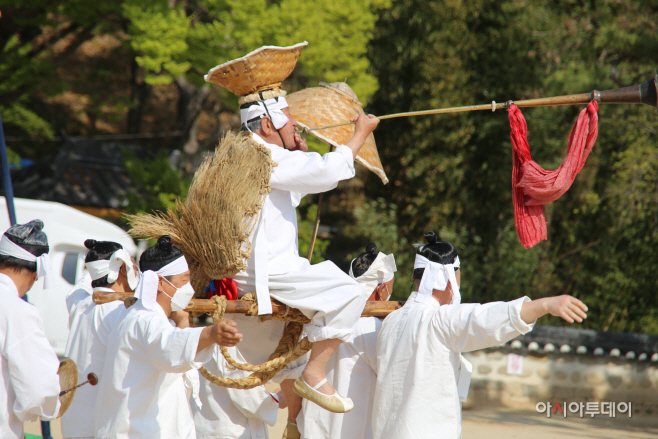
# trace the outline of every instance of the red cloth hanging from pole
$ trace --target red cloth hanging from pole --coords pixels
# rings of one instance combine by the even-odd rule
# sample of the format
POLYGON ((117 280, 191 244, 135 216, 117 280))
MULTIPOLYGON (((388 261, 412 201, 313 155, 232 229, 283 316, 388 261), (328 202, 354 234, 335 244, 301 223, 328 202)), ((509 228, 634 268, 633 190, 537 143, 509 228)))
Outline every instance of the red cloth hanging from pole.
POLYGON ((561 197, 571 186, 576 176, 582 169, 598 135, 598 102, 592 101, 581 112, 570 134, 566 158, 556 170, 550 171, 544 169, 532 160, 527 139, 527 124, 519 108, 512 103, 508 111, 513 149, 513 163, 512 182, 516 229, 521 243, 525 248, 529 248, 547 238, 547 229, 543 206, 561 197))

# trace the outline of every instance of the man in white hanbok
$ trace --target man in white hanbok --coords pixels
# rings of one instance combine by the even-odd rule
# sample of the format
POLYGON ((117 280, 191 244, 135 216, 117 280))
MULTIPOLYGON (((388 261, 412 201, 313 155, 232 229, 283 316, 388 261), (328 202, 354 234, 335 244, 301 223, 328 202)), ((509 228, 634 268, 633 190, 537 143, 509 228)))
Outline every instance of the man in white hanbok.
POLYGON ((457 252, 451 244, 439 241, 433 231, 425 234, 428 244, 418 247, 413 275, 417 290, 411 294, 404 307, 390 314, 384 321, 378 335, 377 352, 377 366, 378 374, 372 422, 374 439, 400 439, 461 438, 461 407, 458 388, 462 364, 460 353, 498 345, 532 329, 537 318, 547 314, 561 317, 571 323, 585 319, 587 307, 577 299, 566 295, 535 300, 525 297, 509 302, 496 302, 484 304, 460 304, 460 264, 457 252))
MULTIPOLYGON (((276 424, 279 408, 285 408, 285 400, 282 394, 271 394, 263 385, 250 389, 236 389, 219 386, 201 377, 199 398, 191 397, 191 402, 197 439, 268 439, 268 425, 272 426, 276 424)), ((225 360, 219 348, 215 346, 212 360, 206 363, 205 367, 212 373, 223 378, 239 379, 248 376, 250 372, 232 369, 225 360)), ((227 348, 232 357, 237 361, 242 363, 246 361, 236 347, 227 348)))
POLYGON ((194 293, 189 281, 190 272, 181 250, 172 244, 169 236, 161 236, 156 245, 146 250, 140 258, 140 267, 143 273, 135 294, 138 299, 111 334, 97 400, 95 414, 96 437, 100 439, 135 438, 194 439, 196 435, 190 407, 187 399, 184 373, 211 359, 214 344, 233 346, 243 337, 238 333, 234 322, 222 320, 215 325, 203 328, 189 328, 189 316, 184 310, 194 293))
POLYGON ((49 248, 46 234, 42 232, 44 224, 39 220, 35 220, 23 225, 14 225, 5 232, 0 240, 0 394, 0 439, 24 439, 23 423, 27 421, 36 421, 40 417, 44 419, 54 419, 58 414, 60 407, 59 395, 60 387, 58 374, 59 361, 44 332, 42 320, 36 308, 21 299, 31 288, 37 279, 46 278, 50 264, 48 257, 49 248))
MULTIPOLYGON (((379 119, 363 114, 357 119, 354 137, 334 151, 322 156, 316 153, 308 153, 306 143, 295 130, 296 121, 291 115, 284 96, 242 105, 241 110, 242 127, 252 132, 254 140, 270 149, 273 161, 277 163, 271 175, 271 191, 265 199, 257 225, 251 237, 252 255, 247 261, 247 268, 234 277, 240 296, 256 290, 260 315, 271 313, 270 296, 291 307, 299 309, 312 321, 304 328, 309 340, 314 343, 307 365, 298 381, 287 380, 282 383, 282 389, 288 402, 290 414, 293 420, 301 408, 301 400, 295 393, 333 411, 344 412, 353 409, 352 401, 339 395, 326 381, 325 367, 329 359, 340 343, 351 340, 353 331, 365 306, 365 298, 359 285, 330 261, 312 265, 298 254, 297 206, 304 195, 328 191, 336 187, 339 181, 355 177, 354 159, 368 136, 377 126, 379 119)), ((248 362, 257 363, 266 360, 276 347, 284 326, 284 322, 270 321, 260 325, 254 317, 235 316, 246 340, 239 348, 248 362)))
MULTIPOLYGON (((122 300, 103 304, 94 304, 92 295, 93 291, 114 292, 133 292, 139 280, 139 273, 133 258, 119 243, 107 241, 96 241, 88 238, 84 243, 88 251, 85 258, 85 263, 89 274, 80 281, 66 297, 66 301, 69 312, 69 334, 65 354, 75 362, 78 370, 78 382, 84 382, 89 373, 95 373, 101 381, 110 334, 127 311, 122 300)), ((62 438, 82 438, 89 439, 95 437, 94 414, 98 391, 98 387, 84 386, 76 391, 75 397, 68 410, 61 418, 62 438)))
MULTIPOLYGON (((376 350, 377 334, 383 321, 375 317, 361 317, 355 329, 353 342, 341 344, 331 358, 327 366, 327 377, 332 386, 340 393, 349 396, 354 402, 354 409, 348 413, 332 413, 304 399, 302 411, 298 418, 299 430, 303 439, 334 439, 349 438, 372 439, 371 421, 377 374, 376 363, 377 359, 376 350)), ((396 268, 394 256, 378 252, 376 244, 370 244, 363 253, 353 260, 350 266, 350 275, 362 286, 364 295, 371 301, 388 299, 392 290, 396 268)))

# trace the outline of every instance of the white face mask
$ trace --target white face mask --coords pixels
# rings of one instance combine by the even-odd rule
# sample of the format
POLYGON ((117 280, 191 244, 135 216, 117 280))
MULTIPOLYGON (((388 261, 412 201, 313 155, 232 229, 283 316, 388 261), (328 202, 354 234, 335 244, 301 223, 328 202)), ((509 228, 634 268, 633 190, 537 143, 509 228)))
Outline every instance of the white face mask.
POLYGON ((177 311, 184 310, 187 306, 191 300, 194 294, 194 290, 190 282, 187 283, 181 287, 177 288, 172 284, 167 279, 163 277, 164 280, 177 290, 176 291, 173 296, 169 296, 163 289, 164 294, 171 298, 171 307, 172 311, 177 311))

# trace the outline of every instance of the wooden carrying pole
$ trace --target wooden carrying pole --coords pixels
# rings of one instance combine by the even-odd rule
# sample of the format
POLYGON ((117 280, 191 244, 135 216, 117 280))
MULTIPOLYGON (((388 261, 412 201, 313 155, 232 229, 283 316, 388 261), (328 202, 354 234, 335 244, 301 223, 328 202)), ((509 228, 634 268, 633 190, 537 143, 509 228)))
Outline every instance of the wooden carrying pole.
MULTIPOLYGON (((600 103, 623 104, 640 104, 658 108, 658 72, 653 78, 641 84, 627 87, 603 91, 594 91, 587 93, 514 101, 508 101, 504 103, 497 103, 493 100, 491 104, 476 105, 417 111, 391 114, 377 117, 381 120, 404 117, 477 111, 503 109, 508 109, 513 102, 518 107, 534 107, 582 104, 595 100, 600 103)), ((304 133, 311 134, 315 131, 333 128, 353 124, 353 122, 344 122, 325 126, 312 128, 304 128, 304 133)))
MULTIPOLYGON (((365 317, 384 317, 403 306, 405 302, 391 301, 371 301, 366 303, 362 316, 365 317)), ((102 304, 117 301, 125 301, 125 299, 133 297, 134 293, 99 292, 97 291, 93 293, 93 301, 98 304, 102 304)), ((215 300, 205 299, 192 299, 186 309, 189 312, 201 312, 206 313, 215 311, 217 307, 215 300)), ((254 303, 249 301, 236 300, 234 301, 227 301, 227 308, 224 314, 246 314, 254 303)), ((290 307, 288 311, 286 306, 272 301, 273 314, 284 315, 287 310, 287 315, 292 316, 302 316, 301 311, 290 307)))

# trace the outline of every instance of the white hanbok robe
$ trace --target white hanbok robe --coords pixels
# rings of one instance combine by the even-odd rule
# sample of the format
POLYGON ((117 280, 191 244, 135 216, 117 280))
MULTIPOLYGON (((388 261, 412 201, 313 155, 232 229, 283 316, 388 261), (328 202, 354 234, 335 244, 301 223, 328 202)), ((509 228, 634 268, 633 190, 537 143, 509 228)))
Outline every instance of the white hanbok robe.
MULTIPOLYGON (((278 404, 264 386, 259 386, 252 389, 235 389, 222 387, 212 383, 201 376, 199 398, 202 405, 200 407, 192 398, 191 403, 196 431, 197 439, 268 439, 268 432, 267 425, 275 426, 278 413, 278 404)), ((215 346, 212 360, 204 365, 213 374, 226 378, 238 379, 248 376, 249 372, 230 369, 221 352, 219 346, 215 346)), ((228 348, 232 357, 242 364, 246 361, 235 347, 228 348)))
POLYGON ((187 397, 184 379, 185 372, 209 360, 213 352, 212 345, 197 354, 198 341, 203 328, 188 328, 182 329, 173 327, 161 307, 156 304, 154 309, 146 309, 139 301, 131 307, 110 336, 103 375, 100 381, 95 413, 96 438, 101 439, 156 439, 194 439, 196 435, 190 406, 187 397))
POLYGON ((22 300, 14 283, 9 276, 0 273, 0 391, 0 439, 23 439, 23 422, 28 421, 36 421, 40 417, 44 419, 55 419, 60 408, 59 394, 60 388, 58 375, 59 361, 44 332, 42 319, 34 306, 22 300))
MULTIPOLYGON (((91 278, 89 277, 76 285, 66 298, 69 314, 70 330, 66 348, 65 355, 75 361, 78 371, 78 383, 87 381, 87 376, 91 371, 98 376, 99 381, 103 381, 103 372, 110 335, 120 320, 127 312, 123 302, 117 301, 99 305, 93 302, 91 286, 91 278)), ((94 421, 94 413, 99 387, 86 385, 77 389, 72 403, 68 410, 61 418, 61 428, 63 438, 93 438, 95 434, 94 421)), ((114 292, 107 288, 96 288, 95 291, 114 292)))
POLYGON ((498 345, 531 330, 535 324, 526 324, 520 317, 522 304, 530 299, 525 297, 509 302, 496 302, 484 304, 441 305, 433 298, 426 304, 415 302, 417 292, 413 292, 403 308, 392 313, 385 319, 379 332, 377 346, 377 366, 378 374, 372 421, 374 439, 400 439, 461 438, 461 408, 457 386, 461 361, 461 353, 498 345))
POLYGON ((354 332, 354 340, 350 343, 342 343, 330 359, 326 368, 326 375, 329 382, 339 394, 351 398, 354 403, 354 409, 347 413, 331 413, 306 399, 302 401, 303 409, 297 419, 299 430, 303 439, 334 439, 349 438, 372 439, 372 431, 371 424, 373 403, 377 378, 377 354, 376 350, 377 334, 382 324, 381 320, 374 317, 364 317, 359 320, 354 332))
MULTIPOLYGON (((302 197, 308 194, 325 192, 336 187, 339 181, 351 178, 355 175, 353 155, 351 149, 341 144, 334 152, 323 155, 288 150, 266 142, 254 133, 254 140, 268 147, 277 166, 273 169, 270 182, 272 191, 265 198, 257 225, 250 238, 253 246, 251 258, 247 260, 247 268, 234 277, 241 295, 256 290, 260 314, 271 314, 270 296, 294 308, 300 309, 311 321, 304 329, 311 342, 337 338, 348 342, 365 305, 365 298, 359 284, 329 261, 314 265, 298 255, 298 232, 296 208, 302 197)), ((243 342, 252 343, 245 337, 243 342)))

